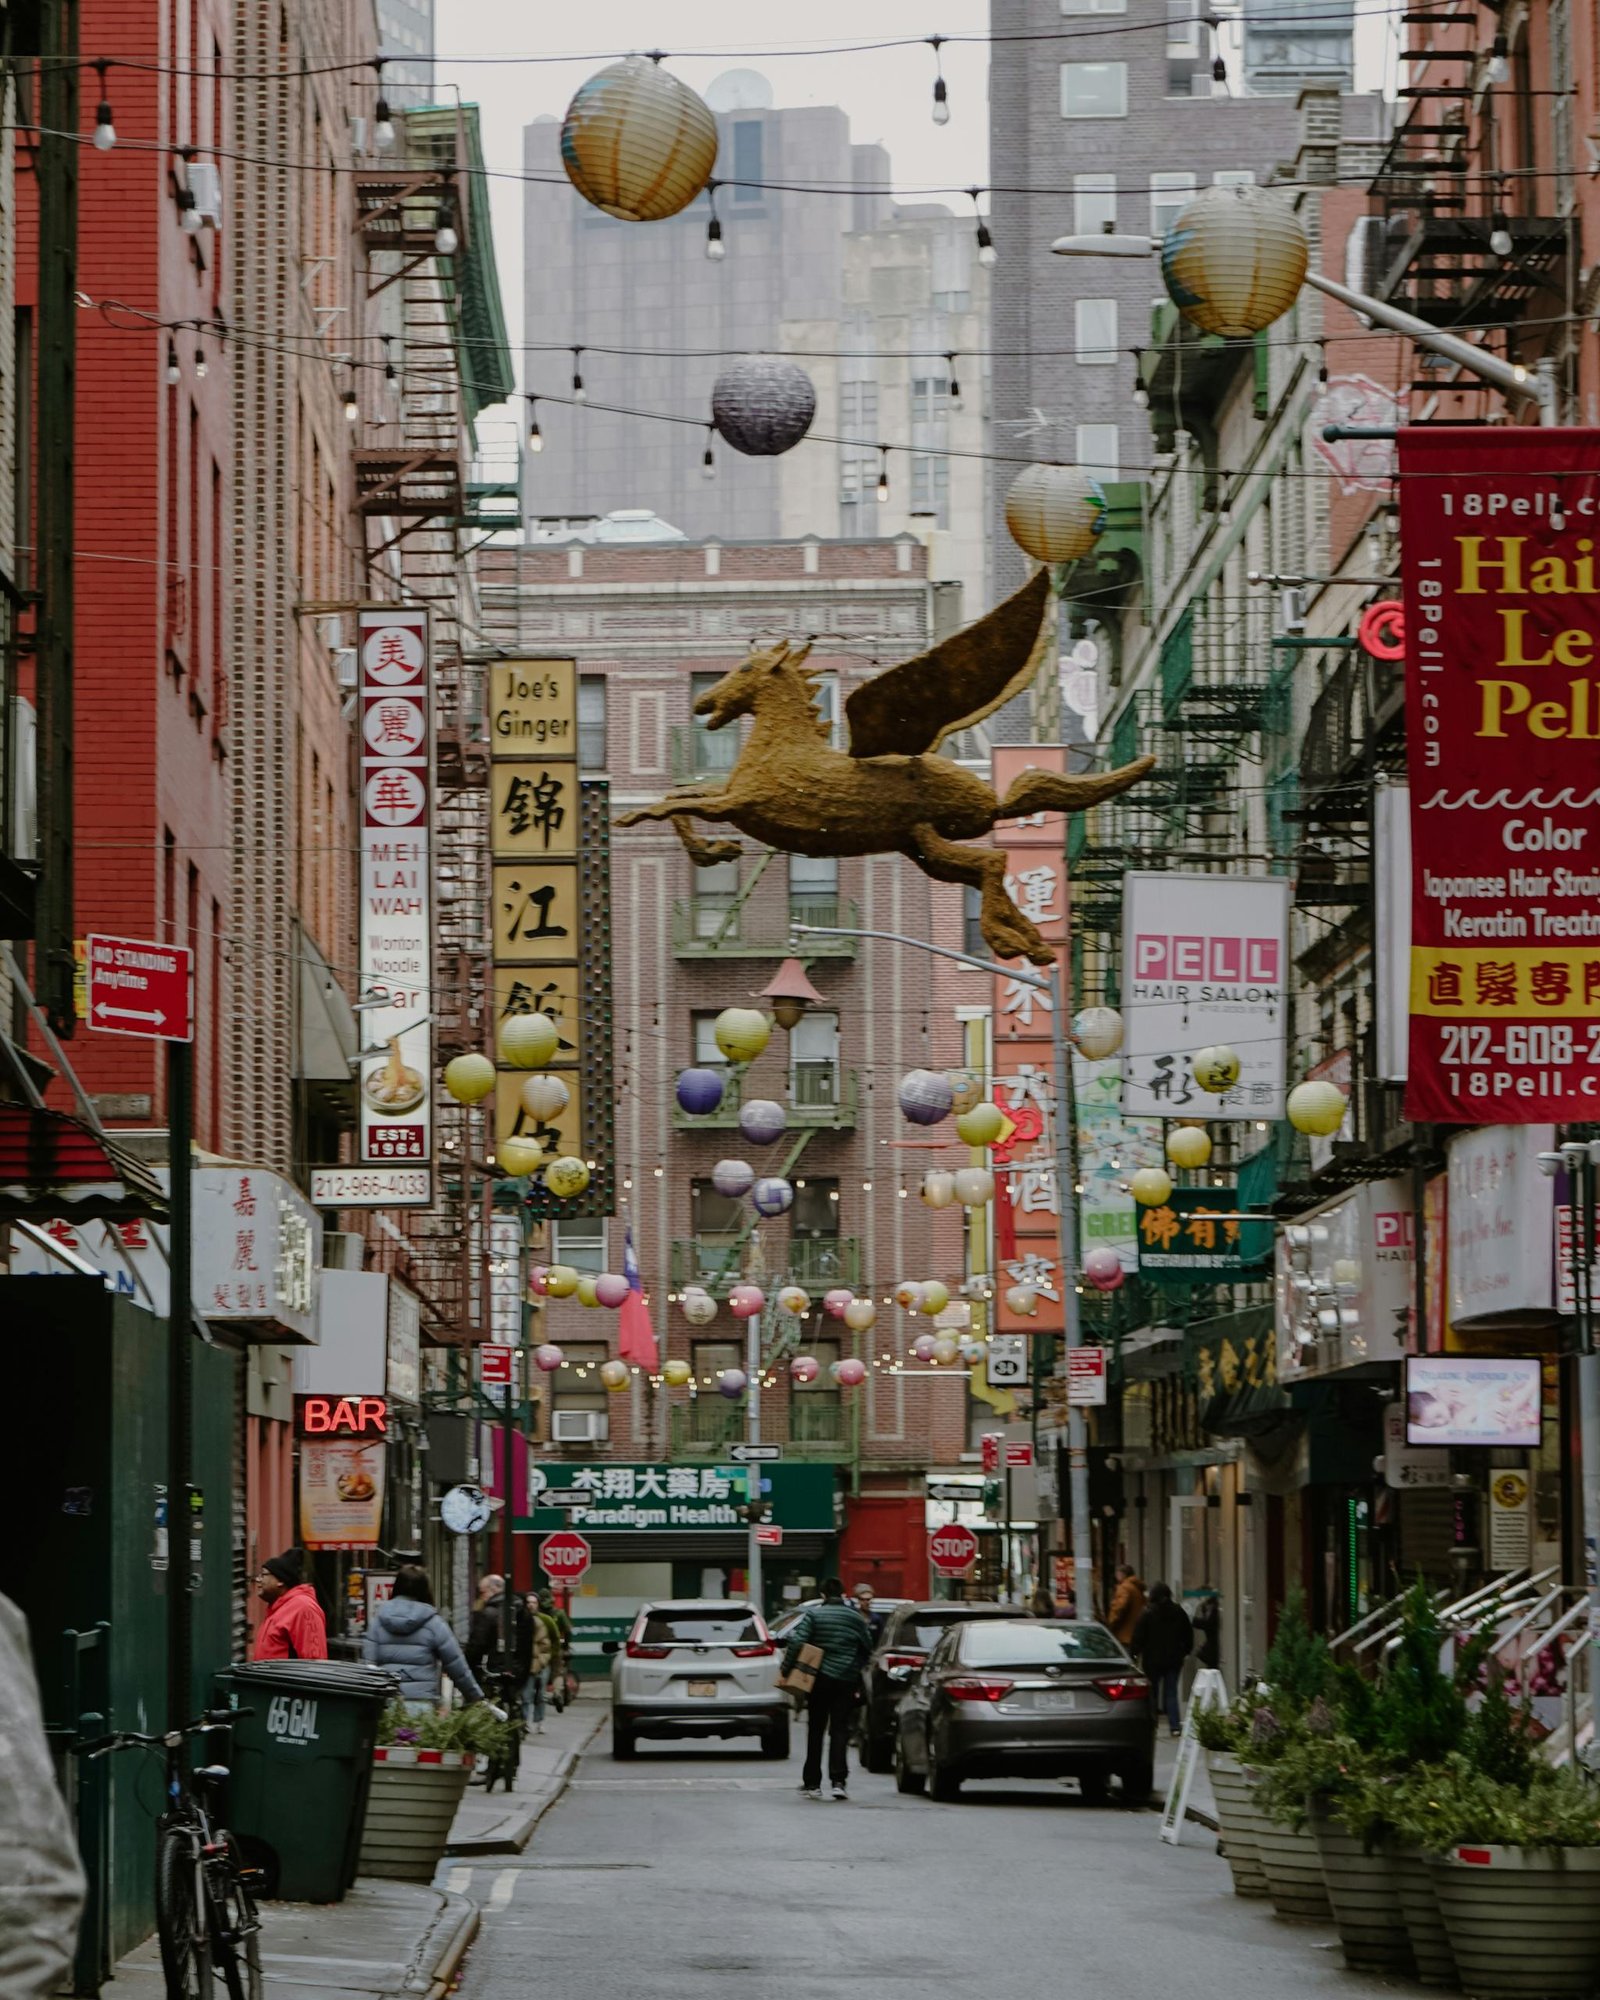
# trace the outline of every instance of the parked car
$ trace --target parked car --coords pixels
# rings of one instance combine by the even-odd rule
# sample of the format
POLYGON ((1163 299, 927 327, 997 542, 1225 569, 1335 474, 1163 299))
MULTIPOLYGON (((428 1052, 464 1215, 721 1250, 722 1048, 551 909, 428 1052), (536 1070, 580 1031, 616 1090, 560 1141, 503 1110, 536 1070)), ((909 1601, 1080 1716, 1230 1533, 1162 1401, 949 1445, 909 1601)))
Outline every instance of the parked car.
POLYGON ((955 1623, 974 1618, 1017 1618, 1017 1608, 988 1601, 945 1600, 902 1603, 884 1623, 876 1649, 863 1674, 864 1692, 861 1727, 861 1754, 864 1767, 872 1772, 888 1772, 893 1766, 897 1711, 911 1681, 938 1640, 955 1623))
POLYGON ((657 1601, 642 1607, 626 1642, 607 1642, 612 1658, 612 1754, 619 1759, 633 1756, 639 1737, 676 1738, 759 1736, 764 1754, 778 1759, 789 1755, 789 1704, 777 1685, 780 1651, 758 1610, 747 1601, 702 1599, 657 1601))
POLYGON ((1125 1806, 1146 1804, 1153 1784, 1155 1725, 1149 1683, 1107 1628, 1087 1621, 985 1618, 957 1623, 940 1639, 911 1683, 900 1707, 895 1749, 895 1779, 901 1792, 926 1792, 937 1801, 954 1801, 964 1780, 1002 1776, 1075 1777, 1085 1799, 1101 1803, 1115 1774, 1125 1806))

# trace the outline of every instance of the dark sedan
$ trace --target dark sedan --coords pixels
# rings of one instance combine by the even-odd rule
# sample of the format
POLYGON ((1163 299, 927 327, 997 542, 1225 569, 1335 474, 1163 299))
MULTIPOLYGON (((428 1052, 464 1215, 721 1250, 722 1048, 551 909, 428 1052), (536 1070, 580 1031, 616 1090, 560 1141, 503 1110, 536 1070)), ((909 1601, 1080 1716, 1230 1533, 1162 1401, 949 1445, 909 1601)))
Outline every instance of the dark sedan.
POLYGON ((1017 1607, 984 1601, 943 1600, 900 1604, 881 1629, 876 1649, 864 1672, 864 1697, 861 1725, 861 1756, 865 1769, 885 1773, 893 1767, 897 1709, 911 1681, 941 1637, 957 1622, 977 1618, 1017 1618, 1017 1607))
POLYGON ((957 1624, 938 1642, 900 1704, 895 1753, 896 1782, 902 1792, 926 1791, 934 1800, 953 1801, 966 1778, 1075 1776, 1085 1799, 1104 1801, 1112 1775, 1117 1776, 1124 1805, 1146 1804, 1153 1784, 1155 1721, 1148 1682, 1107 1629, 1094 1623, 990 1618, 957 1624))

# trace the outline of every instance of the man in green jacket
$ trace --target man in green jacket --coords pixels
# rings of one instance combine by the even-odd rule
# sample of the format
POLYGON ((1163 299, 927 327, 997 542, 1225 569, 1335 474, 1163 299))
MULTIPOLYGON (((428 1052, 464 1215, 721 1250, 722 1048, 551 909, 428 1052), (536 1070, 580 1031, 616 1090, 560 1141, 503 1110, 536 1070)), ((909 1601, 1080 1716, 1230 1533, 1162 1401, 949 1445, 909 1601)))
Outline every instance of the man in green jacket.
POLYGON ((822 1756, 824 1736, 828 1741, 829 1776, 834 1800, 847 1800, 848 1742, 854 1707, 860 1692, 860 1674, 872 1652, 872 1636, 867 1620, 844 1600, 843 1586, 837 1578, 828 1578, 822 1586, 823 1603, 802 1615, 791 1633, 783 1664, 785 1675, 792 1671, 802 1647, 809 1644, 820 1648, 822 1660, 808 1698, 808 1734, 801 1790, 807 1799, 822 1798, 822 1756))

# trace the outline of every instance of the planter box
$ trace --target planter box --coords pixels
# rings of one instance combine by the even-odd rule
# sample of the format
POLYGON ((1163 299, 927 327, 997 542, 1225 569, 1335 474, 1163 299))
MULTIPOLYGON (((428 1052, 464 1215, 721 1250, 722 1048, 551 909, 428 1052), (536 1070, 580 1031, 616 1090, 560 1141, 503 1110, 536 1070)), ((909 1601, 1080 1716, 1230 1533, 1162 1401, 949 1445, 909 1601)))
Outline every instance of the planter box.
POLYGON ((358 1867, 359 1875, 430 1883, 441 1859, 473 1767, 473 1754, 390 1746, 375 1749, 373 1773, 358 1867))
POLYGON ((1391 1855, 1382 1846, 1369 1854, 1363 1843, 1333 1818, 1324 1799, 1311 1800, 1310 1827, 1321 1861, 1325 1885, 1346 1964, 1356 1970, 1412 1973, 1414 1962, 1391 1855))
POLYGON ((1333 1920, 1319 1853, 1308 1827, 1293 1831, 1256 1812, 1256 1835, 1259 1854, 1276 1914, 1287 1921, 1326 1924, 1333 1920))
POLYGON ((1427 1860, 1443 1923, 1456 1959, 1462 1990, 1474 2000, 1566 2000, 1591 1994, 1600 1980, 1600 1849, 1523 1849, 1463 1843, 1427 1860))
POLYGON ((1422 1984, 1454 1989, 1460 1984, 1454 1954, 1441 1916, 1433 1879, 1420 1848, 1399 1846, 1393 1852, 1396 1885, 1407 1928, 1418 1977, 1422 1984))
POLYGON ((1237 1758, 1230 1753, 1207 1752, 1207 1759, 1212 1791, 1223 1838, 1223 1851, 1232 1875, 1234 1892, 1241 1897, 1266 1898, 1270 1891, 1261 1862, 1256 1832, 1257 1813, 1251 1796, 1251 1779, 1237 1758))

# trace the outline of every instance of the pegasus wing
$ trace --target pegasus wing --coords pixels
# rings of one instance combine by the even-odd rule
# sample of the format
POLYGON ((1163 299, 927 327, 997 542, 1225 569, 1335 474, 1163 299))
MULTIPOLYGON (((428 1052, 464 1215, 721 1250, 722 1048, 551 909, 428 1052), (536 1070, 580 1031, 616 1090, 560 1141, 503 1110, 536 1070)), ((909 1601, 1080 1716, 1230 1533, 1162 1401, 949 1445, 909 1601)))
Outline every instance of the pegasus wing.
POLYGON ((896 754, 913 755, 935 750, 950 732, 978 723, 1024 689, 1036 674, 1050 643, 1053 625, 1046 615, 1050 600, 1050 573, 1042 567, 1028 583, 983 617, 924 653, 883 671, 852 693, 845 704, 849 727, 849 754, 857 759, 896 754))

